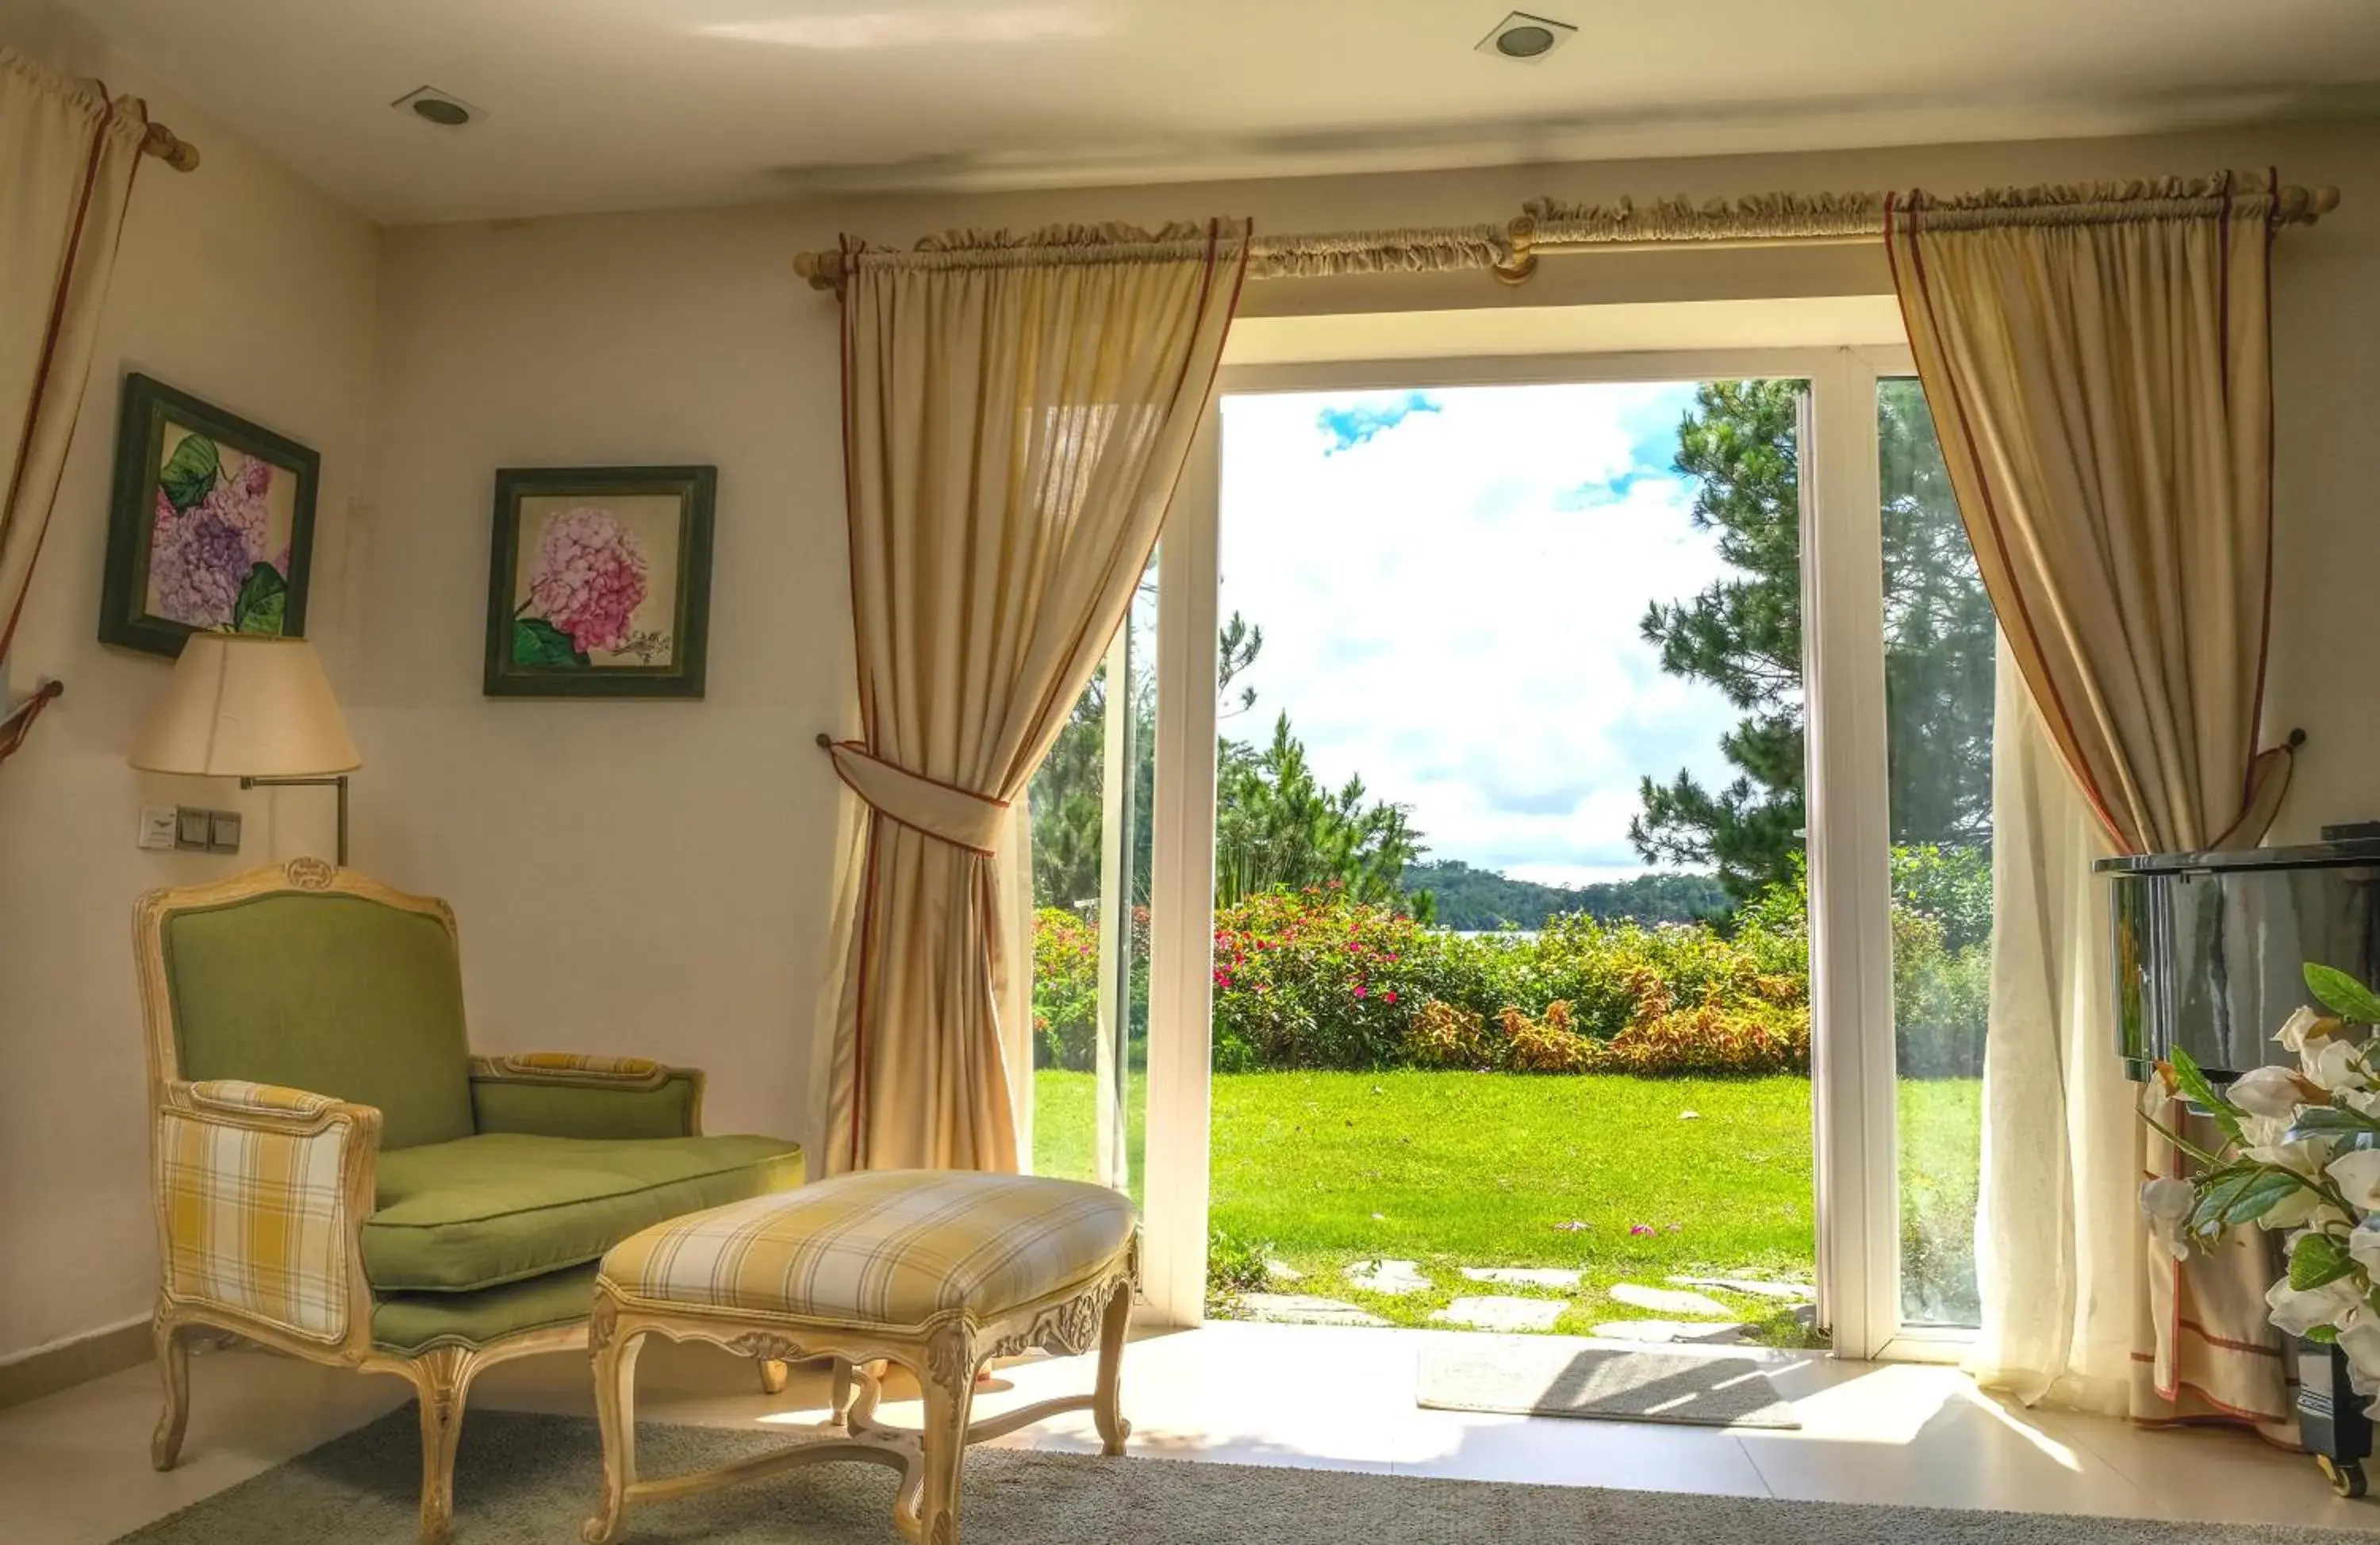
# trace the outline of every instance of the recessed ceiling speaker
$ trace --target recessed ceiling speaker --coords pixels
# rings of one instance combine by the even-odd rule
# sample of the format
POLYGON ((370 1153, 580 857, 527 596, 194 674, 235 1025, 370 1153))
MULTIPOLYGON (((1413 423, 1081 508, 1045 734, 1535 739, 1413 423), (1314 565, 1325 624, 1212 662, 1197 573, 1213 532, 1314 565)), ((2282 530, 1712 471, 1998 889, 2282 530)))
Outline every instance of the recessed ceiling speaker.
POLYGON ((479 110, 448 93, 425 84, 397 100, 390 105, 437 127, 452 129, 464 127, 481 115, 479 110))
POLYGON ((1515 11, 1500 22, 1475 47, 1478 52, 1518 63, 1538 63, 1575 34, 1578 29, 1570 24, 1515 11))

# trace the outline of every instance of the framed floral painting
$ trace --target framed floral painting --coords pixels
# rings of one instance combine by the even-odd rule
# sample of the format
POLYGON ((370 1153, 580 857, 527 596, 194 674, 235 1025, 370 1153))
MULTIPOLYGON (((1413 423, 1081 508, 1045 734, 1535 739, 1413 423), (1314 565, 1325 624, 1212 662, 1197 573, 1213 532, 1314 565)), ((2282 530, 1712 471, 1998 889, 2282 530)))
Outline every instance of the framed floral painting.
POLYGON ((118 430, 113 499, 98 636, 102 642, 176 657, 191 632, 209 631, 303 636, 319 456, 303 445, 136 372, 126 377, 118 430))
POLYGON ((496 477, 483 691, 489 695, 694 697, 703 696, 716 467, 710 466, 501 469, 496 477))

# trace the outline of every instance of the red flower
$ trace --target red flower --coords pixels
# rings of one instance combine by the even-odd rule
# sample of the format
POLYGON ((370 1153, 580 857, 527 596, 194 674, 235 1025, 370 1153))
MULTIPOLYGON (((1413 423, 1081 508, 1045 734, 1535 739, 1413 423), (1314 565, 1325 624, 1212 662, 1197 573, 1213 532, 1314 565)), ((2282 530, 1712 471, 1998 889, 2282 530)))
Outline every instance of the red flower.
POLYGON ((1393 989, 1384 990, 1382 996, 1386 1003, 1394 1004, 1397 1000, 1398 995, 1393 989))

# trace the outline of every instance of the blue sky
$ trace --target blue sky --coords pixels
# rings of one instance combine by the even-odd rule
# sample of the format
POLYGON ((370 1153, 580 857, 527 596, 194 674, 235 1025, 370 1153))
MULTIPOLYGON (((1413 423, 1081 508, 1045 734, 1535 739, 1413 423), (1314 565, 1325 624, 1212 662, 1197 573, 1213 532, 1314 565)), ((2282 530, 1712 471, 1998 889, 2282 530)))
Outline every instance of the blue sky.
POLYGON ((1648 600, 1684 598, 1724 573, 1712 538, 1690 525, 1691 482, 1671 470, 1677 422, 1691 402, 1691 384, 1600 384, 1226 398, 1221 559, 1223 614, 1238 610, 1266 633, 1262 657, 1243 680, 1259 694, 1255 711, 1226 720, 1225 734, 1260 740, 1284 709, 1321 774, 1334 784, 1360 772, 1375 796, 1409 804, 1432 853, 1551 883, 1577 883, 1644 872, 1625 832, 1645 773, 1667 779, 1683 766, 1708 781, 1727 777, 1718 741, 1737 717, 1715 689, 1667 676, 1637 630, 1648 600))

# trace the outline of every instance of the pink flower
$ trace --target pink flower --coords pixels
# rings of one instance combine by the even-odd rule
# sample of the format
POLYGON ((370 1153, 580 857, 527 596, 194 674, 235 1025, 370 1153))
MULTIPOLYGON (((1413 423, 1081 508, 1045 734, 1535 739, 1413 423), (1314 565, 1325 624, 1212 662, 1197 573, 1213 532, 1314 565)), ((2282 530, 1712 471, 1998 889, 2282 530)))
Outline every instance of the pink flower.
POLYGON ((616 650, 628 642, 631 617, 647 594, 648 565, 640 539, 607 510, 580 506, 548 515, 540 529, 538 551, 529 582, 529 602, 556 628, 569 634, 578 651, 616 650))
POLYGON ((1654 1235, 1657 1231, 1654 1226, 1646 1224, 1638 1224, 1631 1225, 1629 1232, 1632 1237, 1642 1237, 1654 1235))
POLYGON ((1354 984, 1353 991, 1353 996, 1359 999, 1367 996, 1367 988, 1361 983, 1354 984))

